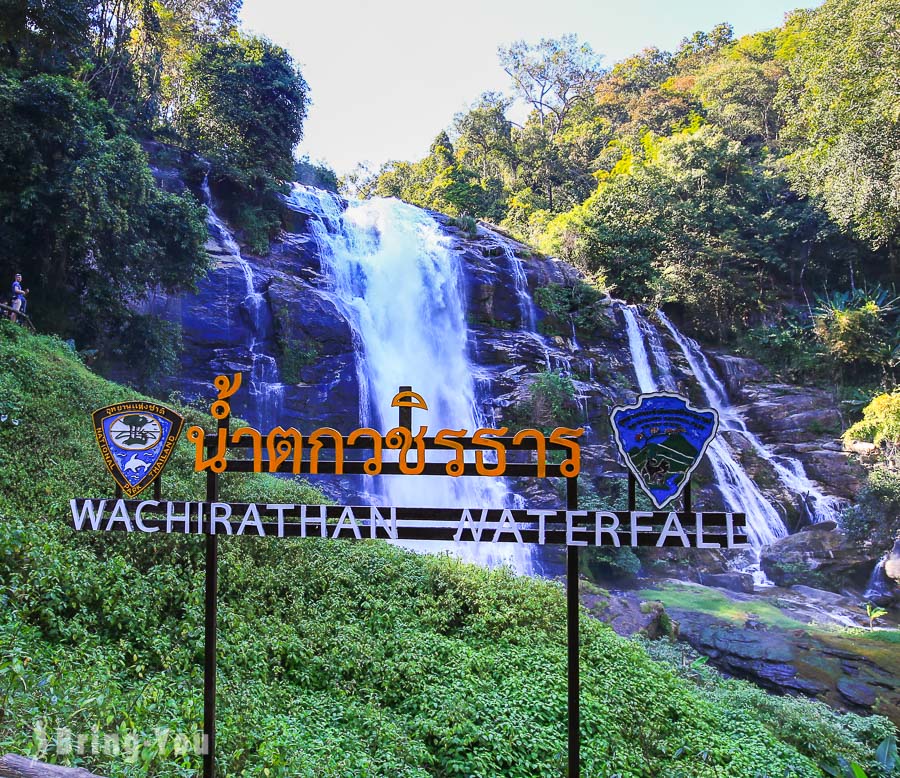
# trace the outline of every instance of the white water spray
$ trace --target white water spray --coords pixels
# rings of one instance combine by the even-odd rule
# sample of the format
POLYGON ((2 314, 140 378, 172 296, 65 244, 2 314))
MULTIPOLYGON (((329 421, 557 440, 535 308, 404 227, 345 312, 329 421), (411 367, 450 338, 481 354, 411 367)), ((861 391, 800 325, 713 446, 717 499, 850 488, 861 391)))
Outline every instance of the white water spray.
MULTIPOLYGON (((297 207, 316 216, 307 224, 315 239, 334 302, 354 331, 360 391, 361 422, 384 432, 398 425, 397 409, 390 404, 400 385, 411 385, 428 403, 429 411, 414 411, 413 426, 427 425, 432 435, 441 428, 474 430, 485 424, 478 409, 473 369, 467 357, 467 331, 460 262, 437 222, 422 210, 393 199, 352 200, 343 211, 338 200, 325 192, 295 184, 289 199, 297 207)), ((371 485, 375 495, 394 505, 492 507, 508 507, 514 501, 502 480, 469 477, 423 476, 386 476, 371 485)), ((482 564, 510 563, 520 573, 532 572, 530 551, 517 543, 433 545, 430 550, 448 550, 482 564)))

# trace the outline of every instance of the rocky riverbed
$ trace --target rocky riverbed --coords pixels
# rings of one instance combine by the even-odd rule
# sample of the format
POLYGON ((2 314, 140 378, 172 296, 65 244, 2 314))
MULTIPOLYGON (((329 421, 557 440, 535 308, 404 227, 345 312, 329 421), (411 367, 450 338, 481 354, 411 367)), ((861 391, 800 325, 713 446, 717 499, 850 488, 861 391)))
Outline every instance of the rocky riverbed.
POLYGON ((752 594, 671 579, 640 580, 640 588, 606 589, 582 582, 582 601, 593 616, 611 625, 620 635, 642 635, 651 639, 667 638, 686 642, 721 671, 729 675, 750 680, 777 694, 801 694, 819 699, 837 709, 886 715, 900 727, 900 623, 895 612, 879 618, 872 629, 864 605, 856 598, 806 586, 771 587, 752 594))

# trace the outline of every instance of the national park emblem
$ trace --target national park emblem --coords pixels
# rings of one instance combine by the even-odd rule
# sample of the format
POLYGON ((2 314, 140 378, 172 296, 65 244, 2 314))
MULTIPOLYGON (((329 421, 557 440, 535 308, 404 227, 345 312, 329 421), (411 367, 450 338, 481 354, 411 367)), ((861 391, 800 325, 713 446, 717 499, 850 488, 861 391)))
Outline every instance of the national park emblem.
POLYGON ((151 402, 134 401, 115 404, 93 411, 92 415, 94 434, 108 470, 125 495, 132 498, 141 492, 161 474, 174 448, 184 424, 184 418, 167 407, 151 402))
POLYGON ((618 448, 641 488, 651 499, 656 508, 661 508, 680 495, 716 434, 718 427, 718 413, 713 409, 693 409, 686 398, 670 393, 660 392, 640 395, 636 404, 613 409, 610 419, 618 448))

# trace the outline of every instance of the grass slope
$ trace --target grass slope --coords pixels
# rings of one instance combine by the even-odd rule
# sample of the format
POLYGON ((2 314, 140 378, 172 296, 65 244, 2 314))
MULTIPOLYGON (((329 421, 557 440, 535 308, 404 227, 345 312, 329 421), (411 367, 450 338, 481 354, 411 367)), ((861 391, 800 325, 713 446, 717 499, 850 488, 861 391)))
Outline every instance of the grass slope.
MULTIPOLYGON (((562 776, 565 772, 565 602, 559 585, 476 568, 442 557, 417 556, 378 542, 226 538, 220 543, 219 749, 222 776, 562 776)), ((201 538, 76 534, 65 524, 68 497, 111 492, 92 438, 88 413, 94 408, 135 394, 94 376, 59 342, 26 334, 0 321, 0 413, 12 414, 0 427, 0 665, 0 751, 35 752, 35 722, 51 733, 47 760, 88 766, 107 775, 194 776, 200 760, 160 729, 193 734, 201 725, 203 549, 201 538), (153 744, 123 755, 55 755, 52 736, 61 725, 77 733, 135 734, 153 744)), ((599 622, 585 619, 582 628, 582 707, 585 776, 735 776, 821 776, 817 762, 841 755, 871 766, 875 746, 888 732, 885 721, 824 713, 801 702, 767 707, 764 695, 711 696, 599 622)), ((310 487, 260 476, 227 481, 223 498, 292 501, 316 498, 310 487)), ((201 497, 204 478, 191 474, 191 453, 181 445, 163 480, 165 497, 201 497)))

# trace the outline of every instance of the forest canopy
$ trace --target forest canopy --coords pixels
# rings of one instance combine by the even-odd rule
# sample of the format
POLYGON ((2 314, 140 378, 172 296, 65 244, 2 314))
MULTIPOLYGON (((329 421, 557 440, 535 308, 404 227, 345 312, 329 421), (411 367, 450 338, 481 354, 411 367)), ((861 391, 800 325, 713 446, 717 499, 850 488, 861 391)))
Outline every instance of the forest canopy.
POLYGON ((543 251, 571 261, 603 287, 630 301, 669 306, 706 338, 729 339, 749 326, 796 313, 809 324, 818 304, 834 292, 846 292, 863 301, 866 291, 892 285, 897 278, 900 193, 900 111, 900 39, 896 36, 897 8, 894 0, 827 0, 819 9, 791 12, 781 28, 737 38, 727 23, 685 39, 674 53, 651 47, 609 67, 574 35, 501 47, 497 55, 510 80, 510 94, 486 93, 436 137, 427 157, 416 162, 389 162, 363 189, 364 193, 398 197, 421 206, 495 222, 543 251), (511 121, 509 107, 517 98, 532 109, 522 126, 511 121))
POLYGON ((21 271, 32 291, 33 310, 41 326, 88 343, 141 329, 129 326, 139 302, 152 290, 176 291, 190 288, 207 270, 205 211, 198 202, 201 180, 184 176, 191 187, 170 193, 157 186, 147 151, 151 139, 176 145, 204 159, 213 189, 247 245, 262 252, 280 226, 276 211, 281 183, 293 177, 293 152, 302 135, 308 100, 308 84, 287 52, 270 41, 243 33, 237 26, 240 0, 121 0, 113 4, 103 0, 0 0, 0 192, 0 278, 21 271))

